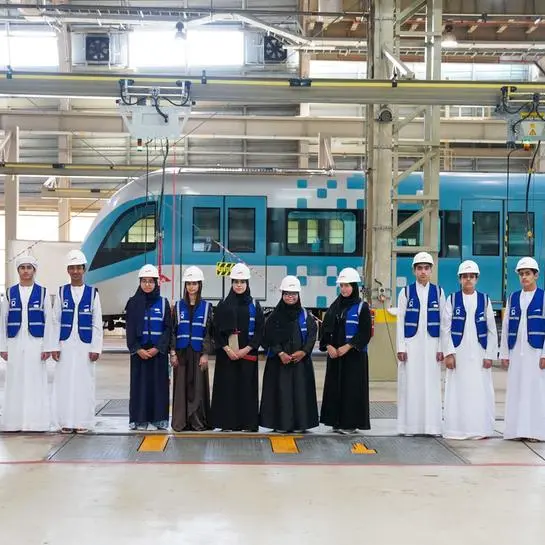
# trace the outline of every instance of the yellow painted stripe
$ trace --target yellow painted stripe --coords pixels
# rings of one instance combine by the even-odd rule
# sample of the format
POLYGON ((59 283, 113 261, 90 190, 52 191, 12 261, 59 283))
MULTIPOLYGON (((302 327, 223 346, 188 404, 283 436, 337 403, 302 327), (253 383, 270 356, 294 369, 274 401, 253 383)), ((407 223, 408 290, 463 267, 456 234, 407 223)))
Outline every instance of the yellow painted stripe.
POLYGON ((168 435, 153 435, 149 436, 145 436, 138 450, 140 452, 160 452, 164 451, 169 439, 168 435))
POLYGON ((282 436, 276 437, 276 436, 269 437, 271 444, 272 449, 275 454, 295 454, 299 453, 297 445, 295 441, 295 437, 291 436, 282 436))
POLYGON ((376 454, 376 450, 367 448, 366 445, 360 442, 355 442, 357 443, 353 443, 351 450, 352 455, 353 454, 365 454, 367 455, 372 454, 376 454))
POLYGON ((396 316, 389 313, 388 310, 382 309, 375 309, 375 324, 384 323, 396 323, 397 319, 396 316))

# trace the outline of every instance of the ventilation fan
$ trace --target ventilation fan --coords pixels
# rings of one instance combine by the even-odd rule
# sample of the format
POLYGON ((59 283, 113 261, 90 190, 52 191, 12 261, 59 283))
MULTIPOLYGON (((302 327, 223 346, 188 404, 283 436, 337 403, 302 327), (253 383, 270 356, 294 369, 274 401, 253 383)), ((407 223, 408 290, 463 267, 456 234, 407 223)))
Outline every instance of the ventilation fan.
POLYGON ((87 62, 97 64, 109 64, 110 60, 110 37, 107 35, 87 35, 85 39, 85 58, 87 62))
POLYGON ((287 57, 287 51, 284 47, 283 43, 279 39, 274 36, 270 35, 264 35, 264 63, 276 63, 285 62, 287 57))

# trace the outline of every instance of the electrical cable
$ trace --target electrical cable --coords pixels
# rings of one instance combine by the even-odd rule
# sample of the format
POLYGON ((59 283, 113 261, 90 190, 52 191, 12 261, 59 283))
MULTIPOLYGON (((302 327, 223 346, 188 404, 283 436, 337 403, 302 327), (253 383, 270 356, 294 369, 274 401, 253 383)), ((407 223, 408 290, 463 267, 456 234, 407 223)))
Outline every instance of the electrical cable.
POLYGON ((525 194, 525 211, 527 230, 528 242, 528 246, 529 250, 528 255, 533 255, 533 227, 530 223, 529 204, 529 192, 534 171, 534 164, 541 145, 541 140, 539 140, 535 150, 532 157, 528 171, 528 175, 525 194))

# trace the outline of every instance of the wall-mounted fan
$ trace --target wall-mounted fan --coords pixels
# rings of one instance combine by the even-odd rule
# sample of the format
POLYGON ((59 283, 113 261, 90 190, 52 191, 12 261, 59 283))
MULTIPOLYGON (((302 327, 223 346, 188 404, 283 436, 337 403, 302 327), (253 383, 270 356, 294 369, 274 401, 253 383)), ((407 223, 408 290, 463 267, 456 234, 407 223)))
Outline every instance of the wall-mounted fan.
POLYGON ((284 47, 283 42, 276 37, 271 35, 265 35, 263 44, 264 48, 264 63, 276 63, 285 62, 287 57, 287 51, 284 47))
POLYGON ((107 35, 101 35, 91 34, 86 36, 85 41, 85 58, 87 62, 95 64, 108 64, 110 61, 110 37, 107 35))

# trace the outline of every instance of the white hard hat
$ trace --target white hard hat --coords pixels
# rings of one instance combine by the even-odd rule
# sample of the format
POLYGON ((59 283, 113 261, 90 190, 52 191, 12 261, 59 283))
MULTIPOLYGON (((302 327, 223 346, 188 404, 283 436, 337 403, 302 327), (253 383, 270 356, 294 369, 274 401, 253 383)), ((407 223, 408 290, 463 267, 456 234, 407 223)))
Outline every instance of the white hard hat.
POLYGON ((204 282, 204 276, 203 271, 199 268, 195 266, 190 266, 185 269, 182 278, 182 282, 204 282))
POLYGON ((432 257, 429 253, 425 252, 419 252, 414 256, 412 264, 413 267, 418 264, 427 264, 434 265, 434 262, 432 257))
POLYGON ((471 260, 464 260, 460 265, 458 269, 458 275, 472 273, 479 275, 480 273, 479 267, 478 267, 477 263, 471 260))
POLYGON ((37 260, 34 256, 28 255, 20 255, 16 257, 15 261, 16 269, 17 269, 22 265, 30 265, 36 269, 37 269, 37 264, 38 264, 37 260))
POLYGON ((361 278, 357 270, 353 268, 348 267, 341 270, 339 274, 336 282, 337 284, 346 283, 361 283, 361 278))
POLYGON ((281 283, 280 287, 280 291, 285 292, 296 292, 301 293, 301 285, 299 279, 295 276, 289 275, 284 277, 281 283))
POLYGON ((158 268, 153 265, 149 264, 145 264, 147 265, 142 266, 139 272, 139 278, 159 278, 159 273, 158 268))
POLYGON ((249 268, 245 264, 241 263, 237 263, 232 269, 230 274, 230 278, 234 280, 249 280, 251 277, 251 273, 249 268))
POLYGON ((524 269, 533 269, 539 271, 539 267, 537 262, 534 258, 530 257, 522 257, 518 262, 515 270, 518 272, 519 270, 524 269))
POLYGON ((87 260, 84 254, 79 250, 71 250, 67 255, 66 262, 66 266, 85 265, 87 264, 87 260))

